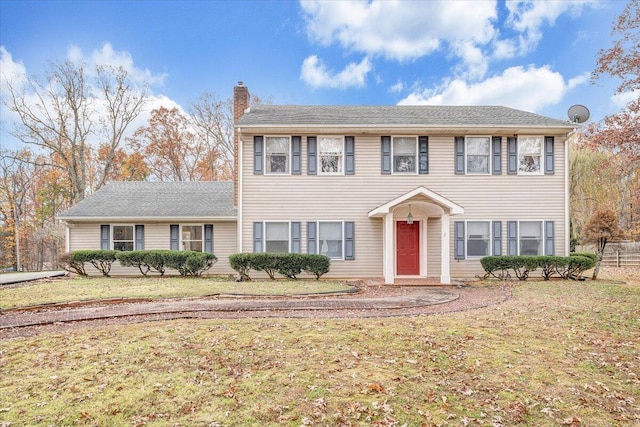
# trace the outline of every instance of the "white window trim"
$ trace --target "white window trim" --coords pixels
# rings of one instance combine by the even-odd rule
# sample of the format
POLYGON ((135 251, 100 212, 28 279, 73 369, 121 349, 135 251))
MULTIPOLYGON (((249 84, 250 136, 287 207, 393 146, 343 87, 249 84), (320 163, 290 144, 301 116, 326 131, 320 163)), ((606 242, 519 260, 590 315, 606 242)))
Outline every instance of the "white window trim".
POLYGON ((270 220, 268 221, 263 221, 262 239, 263 243, 262 252, 266 254, 267 239, 266 241, 267 224, 272 223, 287 223, 288 241, 287 253, 291 253, 292 240, 291 235, 291 221, 285 220, 270 220))
POLYGON ((391 175, 408 175, 410 176, 419 174, 419 154, 419 139, 417 135, 391 135, 391 175), (415 172, 395 172, 394 145, 394 138, 415 138, 415 172))
POLYGON ((317 155, 316 166, 318 175, 331 176, 338 176, 345 175, 346 161, 346 141, 344 136, 334 135, 318 135, 316 141, 317 146, 316 149, 317 155), (320 147, 320 138, 334 138, 342 140, 342 172, 322 172, 321 159, 322 155, 320 147))
MULTIPOLYGON (((183 224, 179 224, 179 250, 186 250, 184 249, 183 248, 183 244, 184 240, 182 238, 183 227, 193 227, 200 226, 202 231, 202 237, 201 241, 202 245, 202 252, 204 252, 205 239, 205 235, 204 224, 192 224, 187 223, 183 224)), ((195 241, 199 241, 197 240, 190 239, 189 242, 195 241)))
POLYGON ((465 259, 480 259, 486 256, 493 256, 493 225, 492 227, 493 221, 491 220, 479 219, 475 220, 473 219, 471 220, 465 220, 465 259), (468 255, 469 228, 468 225, 469 222, 487 222, 489 225, 488 253, 487 255, 480 255, 482 256, 474 255, 468 255))
POLYGON ((545 145, 545 139, 544 135, 519 135, 516 143, 517 145, 517 151, 516 166, 518 175, 531 176, 535 176, 544 175, 545 165, 545 151, 544 153, 545 145), (521 157, 520 142, 521 138, 541 138, 540 161, 540 170, 536 172, 528 172, 520 171, 520 155, 521 157))
POLYGON ((320 223, 341 223, 341 251, 342 255, 341 258, 333 258, 329 257, 331 261, 341 261, 345 260, 345 221, 341 220, 316 220, 317 225, 316 230, 316 240, 317 254, 321 254, 320 233, 320 223))
POLYGON ((517 245, 517 254, 520 255, 520 245, 522 237, 521 230, 520 231, 521 222, 537 222, 541 224, 541 254, 537 255, 538 256, 544 255, 545 247, 545 221, 537 219, 526 219, 517 221, 518 226, 517 245))
MULTIPOLYGON (((114 237, 115 233, 114 232, 114 227, 127 226, 128 226, 132 227, 133 231, 133 249, 131 250, 135 251, 136 239, 136 235, 135 224, 127 224, 129 223, 123 224, 117 223, 115 224, 110 224, 110 246, 111 250, 115 250, 114 247, 114 241, 115 243, 114 237)), ((129 242, 126 240, 118 240, 116 241, 123 242, 129 242)))
POLYGON ((484 176, 492 174, 492 142, 492 137, 485 135, 469 135, 465 137, 465 145, 464 149, 465 149, 464 159, 465 175, 473 175, 484 176), (489 145, 488 162, 488 170, 486 173, 482 172, 468 172, 468 165, 467 161, 468 151, 468 138, 488 138, 489 145))
POLYGON ((292 140, 291 136, 287 135, 264 135, 263 162, 263 169, 265 175, 279 176, 288 176, 292 174, 292 140), (284 173, 280 173, 270 172, 267 167, 268 163, 267 146, 267 138, 288 138, 288 172, 284 173))

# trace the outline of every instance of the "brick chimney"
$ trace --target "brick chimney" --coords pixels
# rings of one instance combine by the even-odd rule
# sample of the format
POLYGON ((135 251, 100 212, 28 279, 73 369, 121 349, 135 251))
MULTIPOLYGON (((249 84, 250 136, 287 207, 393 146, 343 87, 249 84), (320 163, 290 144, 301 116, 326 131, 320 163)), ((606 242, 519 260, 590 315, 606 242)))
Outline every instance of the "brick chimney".
MULTIPOLYGON (((238 85, 234 87, 233 94, 233 110, 234 126, 249 107, 250 99, 250 94, 248 88, 244 86, 242 81, 238 81, 238 85)), ((238 206, 238 180, 239 166, 238 162, 239 154, 239 137, 236 129, 234 127, 234 174, 233 178, 234 184, 234 206, 238 206)))

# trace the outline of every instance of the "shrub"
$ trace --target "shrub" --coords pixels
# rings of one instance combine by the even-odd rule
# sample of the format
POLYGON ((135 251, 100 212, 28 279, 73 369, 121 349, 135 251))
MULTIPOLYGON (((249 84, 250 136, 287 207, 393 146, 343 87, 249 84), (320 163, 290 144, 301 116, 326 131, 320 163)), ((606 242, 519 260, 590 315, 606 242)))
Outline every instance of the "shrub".
POLYGON ((252 262, 252 254, 246 253, 237 253, 229 256, 230 265, 235 271, 239 273, 239 279, 242 281, 250 281, 251 279, 248 274, 251 268, 252 262))
POLYGON ((324 274, 330 270, 330 259, 326 256, 322 255, 308 254, 304 256, 304 261, 303 268, 305 272, 315 275, 317 281, 324 274))
POLYGON ((84 263, 89 261, 88 257, 84 256, 87 251, 74 251, 76 252, 65 253, 60 256, 60 261, 63 265, 63 268, 67 271, 72 272, 78 274, 82 276, 87 276, 85 268, 84 263))
POLYGON ((278 270, 278 258, 279 254, 271 253, 255 253, 250 256, 250 263, 251 269, 258 271, 263 271, 273 280, 275 280, 275 274, 278 270))
POLYGON ((510 275, 508 271, 511 267, 508 257, 504 256, 489 256, 483 257, 480 261, 482 266, 486 273, 484 278, 491 276, 495 277, 501 280, 506 280, 510 278, 510 275))
POLYGON ((297 279, 297 275, 301 273, 305 265, 304 258, 303 254, 293 253, 278 254, 277 261, 278 273, 288 278, 293 279, 297 279))
POLYGON ((570 256, 579 256, 586 257, 593 260, 594 264, 597 260, 597 254, 593 252, 574 252, 570 253, 570 256))
POLYGON ((159 272, 161 276, 164 276, 166 268, 165 266, 166 258, 166 254, 171 250, 146 250, 145 253, 144 261, 150 268, 159 272))
POLYGON ((592 258, 580 255, 571 255, 569 259, 568 267, 566 273, 566 278, 579 278, 583 272, 588 270, 592 268, 596 265, 596 260, 592 258))
POLYGON ((109 274, 112 265, 116 258, 118 251, 112 250, 97 250, 93 251, 86 251, 90 253, 90 261, 93 266, 101 272, 102 272, 103 276, 110 277, 109 274))
POLYGON ((542 268, 542 276, 545 281, 550 279, 551 276, 556 273, 563 275, 559 272, 567 266, 569 261, 568 257, 550 256, 537 256, 537 261, 538 267, 542 268))
POLYGON ((147 251, 141 250, 139 251, 121 251, 116 255, 118 260, 122 266, 127 267, 137 267, 140 271, 143 276, 146 276, 150 270, 150 267, 146 260, 147 256, 147 251))
POLYGON ((164 265, 170 268, 177 270, 181 276, 200 276, 205 271, 212 267, 217 260, 215 255, 207 253, 192 251, 164 251, 163 255, 164 259, 164 265))

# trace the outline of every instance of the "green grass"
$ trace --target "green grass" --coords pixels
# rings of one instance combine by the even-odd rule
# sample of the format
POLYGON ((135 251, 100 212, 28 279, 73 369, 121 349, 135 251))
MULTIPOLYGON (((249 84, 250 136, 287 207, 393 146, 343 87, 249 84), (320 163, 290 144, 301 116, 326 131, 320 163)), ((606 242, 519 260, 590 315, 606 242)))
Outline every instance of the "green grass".
POLYGON ((16 287, 0 286, 0 309, 20 307, 52 303, 57 303, 87 300, 119 298, 146 298, 155 299, 181 297, 194 297, 221 294, 289 295, 319 292, 333 292, 353 289, 341 281, 330 280, 264 281, 238 282, 222 277, 206 277, 186 278, 178 277, 114 278, 94 277, 82 278, 69 278, 34 282, 16 287))
POLYGON ((225 426, 403 426, 637 426, 640 419, 640 281, 628 284, 557 282, 517 282, 513 299, 499 306, 465 312, 425 317, 334 320, 245 319, 239 320, 182 320, 74 329, 62 333, 0 341, 1 390, 0 424, 44 426, 50 425, 225 426))

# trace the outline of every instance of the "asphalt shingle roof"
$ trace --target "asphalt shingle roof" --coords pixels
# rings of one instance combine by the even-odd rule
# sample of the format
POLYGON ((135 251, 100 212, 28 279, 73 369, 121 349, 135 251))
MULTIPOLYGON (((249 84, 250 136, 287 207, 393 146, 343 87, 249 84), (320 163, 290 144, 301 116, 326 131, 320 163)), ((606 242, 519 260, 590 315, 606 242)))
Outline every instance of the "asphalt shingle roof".
POLYGON ((571 123, 516 109, 500 106, 315 106, 283 105, 259 105, 252 108, 237 122, 237 126, 302 125, 347 126, 442 126, 446 127, 461 126, 511 126, 572 127, 571 123))
POLYGON ((233 181, 223 182, 115 182, 107 185, 94 193, 60 215, 59 219, 90 218, 122 218, 145 217, 149 218, 206 217, 235 217, 237 212, 233 205, 233 181))

